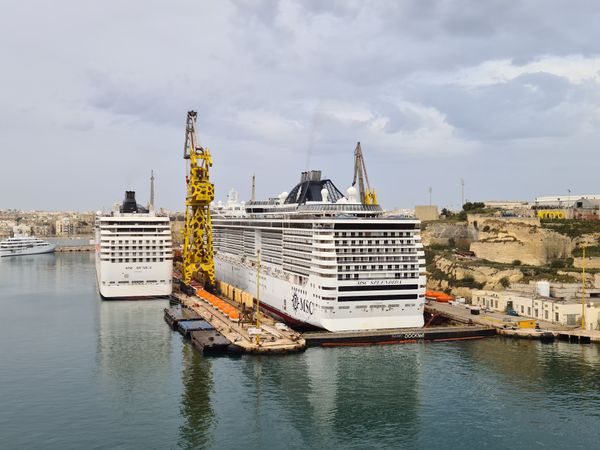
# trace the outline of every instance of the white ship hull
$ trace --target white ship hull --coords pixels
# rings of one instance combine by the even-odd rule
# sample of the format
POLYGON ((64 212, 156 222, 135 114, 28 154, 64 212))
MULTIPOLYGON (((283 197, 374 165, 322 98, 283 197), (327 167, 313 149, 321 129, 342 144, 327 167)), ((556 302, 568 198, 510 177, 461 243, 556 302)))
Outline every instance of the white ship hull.
POLYGON ((19 256, 39 254, 50 253, 54 252, 56 245, 48 243, 49 244, 37 246, 32 248, 28 248, 7 250, 0 250, 0 257, 19 256))
POLYGON ((231 193, 225 206, 217 204, 212 219, 216 277, 220 280, 246 291, 257 298, 257 270, 260 274, 259 296, 261 305, 292 325, 306 324, 332 331, 372 330, 422 327, 424 322, 423 312, 425 299, 425 260, 420 234, 420 222, 412 217, 384 216, 380 205, 358 203, 355 188, 348 188, 346 198, 328 179, 322 180, 320 171, 302 172, 300 181, 291 191, 265 201, 251 201, 243 205, 237 203, 237 195, 231 193))
MULTIPOLYGON (((385 329, 422 327, 424 323, 423 309, 425 300, 421 298, 407 302, 398 302, 399 306, 392 306, 387 302, 369 302, 365 304, 340 305, 337 303, 326 302, 316 298, 316 291, 310 289, 312 278, 304 286, 296 285, 288 281, 268 274, 270 264, 263 264, 260 277, 261 281, 259 294, 261 306, 283 319, 291 325, 308 325, 332 331, 385 329)), ((215 256, 215 271, 217 279, 224 281, 249 293, 256 297, 257 272, 240 261, 234 261, 230 258, 225 259, 215 256)), ((421 276, 418 283, 425 286, 425 276, 421 276)))
POLYGON ((171 261, 159 263, 114 263, 99 261, 97 255, 96 268, 98 285, 101 296, 106 299, 119 299, 156 297, 167 296, 172 293, 172 266, 171 261))

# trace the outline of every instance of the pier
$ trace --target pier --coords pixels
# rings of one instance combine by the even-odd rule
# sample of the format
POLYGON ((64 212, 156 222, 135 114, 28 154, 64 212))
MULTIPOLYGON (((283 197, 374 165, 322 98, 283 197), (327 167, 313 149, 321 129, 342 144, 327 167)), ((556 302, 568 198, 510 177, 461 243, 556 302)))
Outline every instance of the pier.
POLYGON ((94 250, 94 245, 81 245, 79 246, 58 246, 55 248, 55 252, 61 253, 72 252, 93 252, 94 250))
POLYGON ((497 334, 508 337, 526 339, 536 339, 545 342, 550 342, 556 339, 582 344, 594 342, 600 343, 600 332, 583 330, 537 319, 532 319, 528 317, 512 316, 496 312, 477 309, 478 314, 472 314, 471 305, 431 302, 425 305, 425 312, 431 316, 430 322, 434 322, 438 318, 460 324, 493 327, 497 334), (539 323, 539 328, 522 327, 519 322, 533 322, 539 323))
MULTIPOLYGON (((261 315, 260 328, 255 327, 255 322, 239 320, 233 321, 231 317, 212 305, 207 299, 198 294, 190 296, 183 293, 177 293, 173 296, 178 300, 181 306, 181 314, 172 308, 165 311, 165 319, 167 323, 174 324, 184 321, 201 319, 211 326, 202 330, 191 330, 190 335, 193 345, 201 351, 217 350, 216 345, 224 352, 231 353, 275 354, 299 352, 306 348, 306 343, 300 334, 292 330, 268 316, 261 315), (215 339, 220 344, 215 344, 215 339), (202 336, 207 336, 205 340, 202 336)), ((227 301, 230 306, 238 311, 238 317, 243 317, 243 311, 239 310, 237 305, 227 301)))

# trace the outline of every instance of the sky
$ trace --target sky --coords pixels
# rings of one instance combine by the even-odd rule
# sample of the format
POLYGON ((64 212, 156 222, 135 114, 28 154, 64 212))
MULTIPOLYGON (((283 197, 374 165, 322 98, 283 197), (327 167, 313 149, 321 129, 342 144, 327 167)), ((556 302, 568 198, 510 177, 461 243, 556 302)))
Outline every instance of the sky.
POLYGON ((107 208, 123 199, 125 190, 136 190, 139 203, 148 202, 150 170, 155 170, 157 206, 172 210, 184 210, 186 165, 182 157, 187 110, 197 110, 199 142, 210 149, 214 163, 210 177, 215 184, 217 200, 224 200, 231 187, 237 189, 241 200, 250 198, 251 176, 256 174, 257 198, 271 197, 292 189, 305 169, 319 169, 344 192, 352 184, 355 142, 361 142, 370 181, 384 208, 407 208, 429 203, 429 186, 434 204, 458 208, 463 178, 465 200, 531 200, 539 195, 600 194, 600 2, 593 0, 403 0, 203 1, 199 0, 53 1, 1 0, 0 5, 0 208, 89 211, 107 208))

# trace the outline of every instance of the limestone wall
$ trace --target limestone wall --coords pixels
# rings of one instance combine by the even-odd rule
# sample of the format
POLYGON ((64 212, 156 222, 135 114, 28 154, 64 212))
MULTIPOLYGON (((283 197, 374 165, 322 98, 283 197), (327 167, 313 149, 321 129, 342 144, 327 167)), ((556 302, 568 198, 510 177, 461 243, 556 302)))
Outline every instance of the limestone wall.
MULTIPOLYGON (((445 279, 437 279, 428 275, 427 284, 429 288, 447 290, 453 285, 460 284, 460 280, 471 279, 478 283, 482 284, 484 289, 493 290, 500 290, 504 289, 501 283, 502 278, 506 278, 511 284, 519 282, 523 277, 522 272, 518 269, 499 270, 488 266, 479 266, 467 267, 442 256, 437 256, 434 260, 435 268, 444 273, 444 278, 448 278, 450 282, 445 279)), ((453 286, 450 291, 455 295, 470 298, 472 289, 453 286)))
MULTIPOLYGON (((585 260, 585 265, 586 269, 600 269, 600 257, 586 257, 585 260)), ((583 266, 583 258, 579 257, 578 258, 574 258, 573 266, 577 268, 582 268, 583 266)))
POLYGON ((476 241, 471 243, 470 249, 480 258, 502 263, 511 263, 517 259, 524 264, 543 265, 554 259, 570 257, 572 244, 569 238, 553 231, 541 228, 538 218, 501 218, 470 215, 468 219, 470 234, 474 235, 476 241))
POLYGON ((448 245, 450 239, 454 239, 455 241, 471 239, 470 238, 468 227, 466 222, 451 223, 443 222, 429 222, 421 231, 421 236, 423 244, 427 246, 434 244, 443 245, 448 245))

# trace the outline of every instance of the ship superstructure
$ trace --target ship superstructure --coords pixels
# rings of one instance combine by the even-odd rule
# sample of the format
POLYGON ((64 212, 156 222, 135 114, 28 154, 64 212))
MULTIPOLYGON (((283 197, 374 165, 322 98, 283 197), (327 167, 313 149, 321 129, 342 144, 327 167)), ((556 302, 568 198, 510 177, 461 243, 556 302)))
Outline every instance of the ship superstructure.
POLYGON ((17 256, 37 254, 48 253, 54 252, 56 245, 31 236, 17 235, 0 242, 0 257, 17 256))
POLYGON ((302 172, 301 180, 292 190, 267 201, 252 201, 245 204, 239 203, 235 194, 231 194, 225 205, 219 204, 213 208, 213 222, 215 270, 217 278, 253 294, 256 290, 257 274, 257 254, 260 250, 260 305, 293 325, 305 324, 333 331, 417 327, 422 326, 425 288, 425 267, 424 253, 420 238, 420 221, 411 217, 384 217, 380 205, 360 203, 355 187, 349 187, 344 196, 329 179, 321 179, 321 171, 302 172))
POLYGON ((110 214, 97 213, 95 227, 96 272, 100 294, 105 298, 140 298, 166 296, 172 293, 172 241, 169 217, 156 214, 152 207, 148 210, 137 204, 134 191, 127 191, 123 205, 117 205, 110 214))

